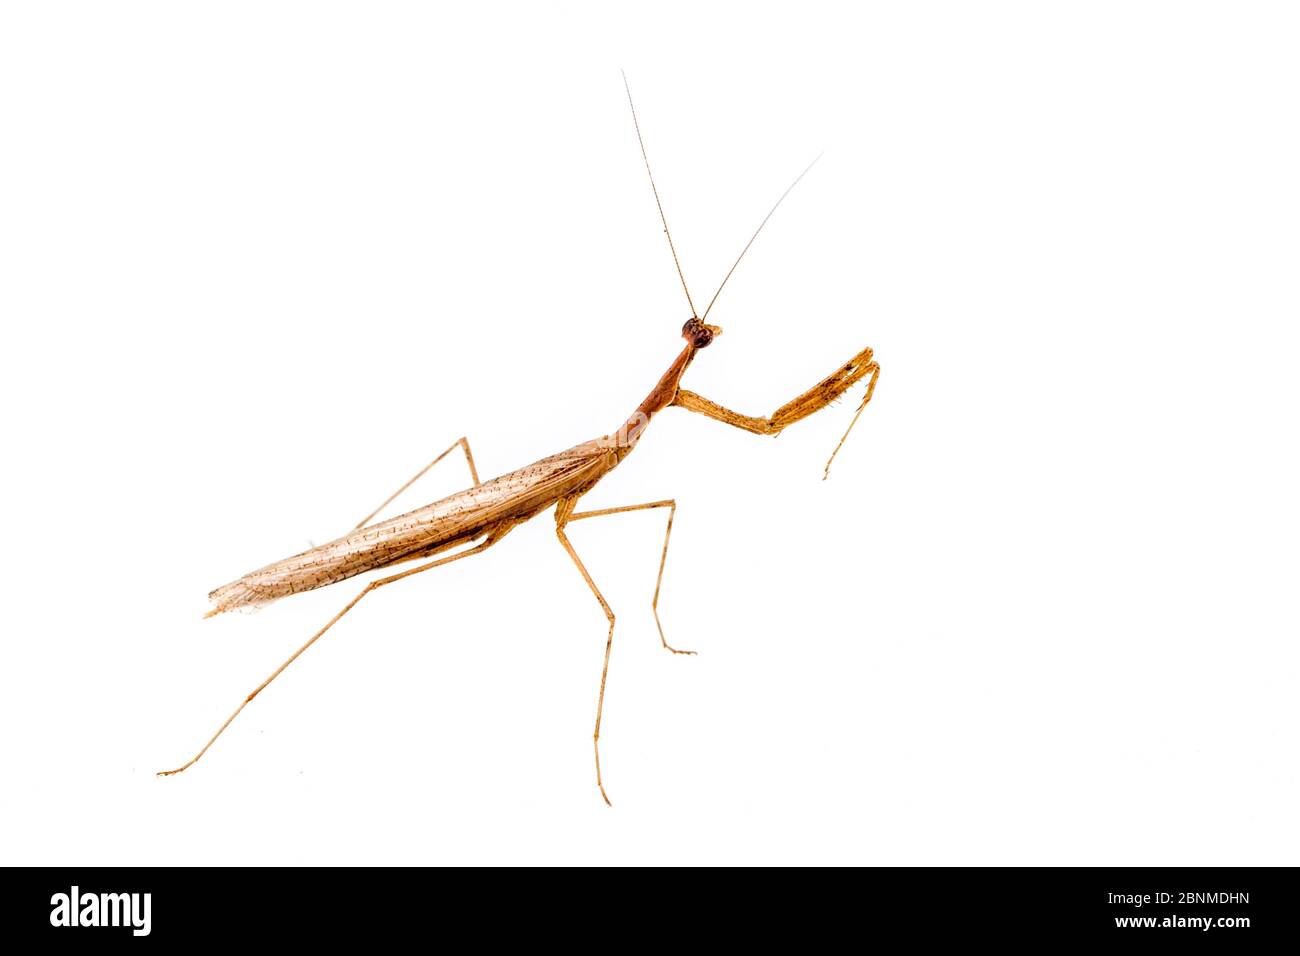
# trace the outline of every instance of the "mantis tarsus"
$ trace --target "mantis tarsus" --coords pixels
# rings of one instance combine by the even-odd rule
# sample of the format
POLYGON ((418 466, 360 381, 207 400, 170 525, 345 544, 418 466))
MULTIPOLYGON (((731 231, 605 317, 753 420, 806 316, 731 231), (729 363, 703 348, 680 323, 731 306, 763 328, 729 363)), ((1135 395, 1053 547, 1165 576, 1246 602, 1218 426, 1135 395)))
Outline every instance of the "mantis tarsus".
POLYGON ((652 607, 663 647, 676 654, 693 654, 671 647, 664 636, 657 607, 676 504, 673 499, 579 512, 578 501, 631 453, 652 417, 674 405, 759 435, 773 435, 830 404, 861 379, 869 376, 863 401, 827 462, 823 478, 873 393, 880 370, 867 347, 810 389, 765 417, 743 416, 680 386, 680 381, 699 351, 709 346, 722 330, 704 322, 728 280, 768 220, 810 168, 801 173, 768 212, 722 281, 701 318, 697 314, 678 259, 654 180, 629 89, 628 100, 651 187, 692 316, 680 330, 687 343, 642 403, 614 433, 584 443, 487 482, 480 482, 467 439, 459 439, 341 538, 254 571, 210 593, 211 615, 238 608, 259 606, 288 595, 333 584, 359 574, 433 556, 462 544, 474 547, 372 581, 252 692, 190 761, 159 776, 180 773, 197 762, 248 703, 362 599, 380 587, 487 550, 508 534, 510 530, 554 505, 557 537, 600 605, 609 623, 601 675, 593 742, 598 789, 609 804, 600 771, 599 737, 615 616, 565 532, 572 521, 651 509, 669 509, 652 607), (474 486, 406 514, 369 524, 373 516, 458 446, 463 450, 474 486))

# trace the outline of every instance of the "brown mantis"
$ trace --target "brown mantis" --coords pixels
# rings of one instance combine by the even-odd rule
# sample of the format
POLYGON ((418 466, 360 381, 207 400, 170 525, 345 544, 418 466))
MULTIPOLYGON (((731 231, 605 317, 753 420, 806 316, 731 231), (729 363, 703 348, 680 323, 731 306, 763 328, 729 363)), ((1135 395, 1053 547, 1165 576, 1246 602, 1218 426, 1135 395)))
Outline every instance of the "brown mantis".
POLYGON ((229 610, 264 605, 285 596, 333 584, 363 573, 429 558, 464 544, 472 547, 372 581, 247 696, 195 756, 177 769, 160 772, 160 776, 181 773, 200 759, 249 702, 367 595, 386 585, 488 550, 518 525, 554 506, 557 537, 602 609, 609 624, 600 681, 593 743, 598 789, 609 804, 601 776, 598 740, 616 617, 565 532, 572 521, 652 509, 669 509, 652 606, 663 647, 675 654, 692 654, 672 648, 665 639, 657 608, 676 505, 673 499, 577 512, 578 501, 630 454, 653 416, 675 405, 759 435, 773 435, 832 403, 856 383, 869 376, 863 400, 825 466, 823 478, 873 394, 880 368, 867 347, 810 389, 765 417, 743 416, 680 386, 680 381, 700 350, 709 346, 722 330, 705 322, 723 287, 772 215, 811 167, 811 163, 781 195, 736 259, 701 316, 697 314, 678 259, 655 183, 629 89, 628 100, 652 191, 691 314, 681 331, 685 346, 638 408, 613 433, 578 445, 492 480, 480 482, 468 441, 461 437, 341 538, 261 568, 211 592, 211 616, 229 610), (457 447, 462 449, 472 477, 472 487, 405 514, 371 524, 371 518, 457 447))

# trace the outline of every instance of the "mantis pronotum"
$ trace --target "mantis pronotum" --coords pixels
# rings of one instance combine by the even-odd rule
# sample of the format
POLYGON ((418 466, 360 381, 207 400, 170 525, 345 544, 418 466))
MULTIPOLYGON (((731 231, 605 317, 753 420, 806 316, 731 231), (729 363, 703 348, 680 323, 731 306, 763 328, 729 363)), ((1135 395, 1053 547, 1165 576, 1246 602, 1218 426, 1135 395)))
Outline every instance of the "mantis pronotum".
POLYGON ((697 314, 676 253, 656 187, 629 89, 628 99, 653 195, 692 316, 680 330, 686 345, 642 403, 614 433, 588 441, 492 480, 480 482, 468 441, 461 437, 342 537, 250 573, 210 593, 210 616, 229 610, 264 605, 285 596, 333 584, 360 574, 434 556, 462 544, 474 546, 371 582, 245 698, 198 753, 185 764, 160 776, 180 773, 198 761, 249 702, 367 595, 386 585, 487 550, 507 535, 512 528, 555 506, 556 535, 603 610, 609 624, 599 690, 593 742, 598 789, 609 804, 600 771, 599 737, 615 616, 565 532, 572 521, 651 509, 669 509, 652 608, 664 649, 676 654, 691 654, 668 645, 656 609, 677 502, 671 499, 579 512, 577 502, 632 452, 647 424, 659 412, 674 405, 760 435, 771 435, 829 405, 862 378, 869 376, 863 400, 825 466, 823 478, 873 393, 880 370, 867 347, 809 390, 765 417, 743 416, 680 386, 682 377, 700 350, 708 347, 723 330, 705 321, 723 288, 766 223, 811 166, 804 170, 773 205, 729 270, 701 317, 697 314), (472 487, 405 514, 370 524, 376 514, 458 446, 463 451, 472 477, 472 487))

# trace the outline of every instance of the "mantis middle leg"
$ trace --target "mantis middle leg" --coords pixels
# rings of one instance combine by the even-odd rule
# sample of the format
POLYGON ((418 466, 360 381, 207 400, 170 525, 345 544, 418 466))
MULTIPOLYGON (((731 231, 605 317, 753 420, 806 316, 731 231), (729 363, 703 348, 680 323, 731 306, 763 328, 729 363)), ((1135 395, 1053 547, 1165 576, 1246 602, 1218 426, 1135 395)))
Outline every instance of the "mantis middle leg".
MULTIPOLYGON (((654 600, 655 618, 658 626, 657 603, 671 527, 671 520, 675 510, 675 502, 671 500, 578 513, 574 513, 578 496, 561 499, 557 506, 556 515, 557 537, 573 561, 599 603, 609 623, 598 697, 597 713, 593 737, 593 747, 596 767, 598 788, 607 805, 612 805, 604 788, 600 766, 599 741, 604 699, 615 621, 615 615, 570 542, 565 530, 568 523, 575 520, 631 511, 665 507, 670 508, 670 515, 662 553, 654 600)), ((661 641, 665 648, 676 653, 694 653, 676 650, 667 644, 660 625, 661 641)))
POLYGON ((661 557, 652 604, 652 610, 663 647, 675 654, 694 655, 694 651, 680 650, 667 644, 657 610, 667 553, 676 507, 675 500, 669 499, 656 502, 574 513, 569 516, 569 521, 636 511, 666 507, 670 509, 661 553, 661 557))

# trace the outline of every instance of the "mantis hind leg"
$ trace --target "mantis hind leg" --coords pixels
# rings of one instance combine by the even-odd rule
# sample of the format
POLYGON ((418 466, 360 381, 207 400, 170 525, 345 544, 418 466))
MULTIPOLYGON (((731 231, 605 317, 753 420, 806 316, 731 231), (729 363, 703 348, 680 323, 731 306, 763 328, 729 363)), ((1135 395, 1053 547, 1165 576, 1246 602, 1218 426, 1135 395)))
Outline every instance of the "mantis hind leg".
POLYGON ((352 530, 361 529, 402 493, 412 486, 416 481, 422 477, 444 458, 459 446, 463 449, 472 480, 475 487, 481 484, 475 465, 468 441, 466 437, 461 437, 448 448, 442 452, 390 495, 378 506, 357 523, 352 530))
POLYGON ((515 524, 511 521, 507 521, 488 530, 485 539, 474 547, 405 571, 375 580, 369 584, 309 639, 291 655, 245 698, 194 757, 176 769, 158 772, 157 776, 166 776, 181 773, 197 762, 250 702, 284 671, 304 652, 370 593, 381 587, 425 571, 480 553, 501 540, 515 524))

